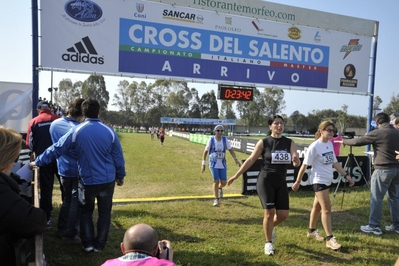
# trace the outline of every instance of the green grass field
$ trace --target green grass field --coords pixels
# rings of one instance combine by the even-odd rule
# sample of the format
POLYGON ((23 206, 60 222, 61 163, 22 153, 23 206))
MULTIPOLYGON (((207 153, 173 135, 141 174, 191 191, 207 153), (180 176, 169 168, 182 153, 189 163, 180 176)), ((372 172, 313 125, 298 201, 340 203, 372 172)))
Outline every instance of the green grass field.
MULTIPOLYGON (((152 141, 149 134, 135 134, 121 133, 120 137, 124 152, 127 174, 124 187, 116 187, 114 199, 132 198, 137 200, 142 199, 179 196, 183 197, 198 196, 200 199, 177 200, 152 202, 143 200, 128 204, 117 203, 113 207, 111 228, 106 248, 100 253, 85 254, 79 245, 65 245, 62 240, 55 237, 57 219, 59 208, 59 190, 55 187, 53 225, 44 235, 44 253, 50 265, 68 266, 73 265, 101 265, 104 261, 121 255, 119 246, 126 229, 135 223, 148 223, 158 231, 160 239, 171 239, 175 253, 174 258, 176 265, 239 265, 246 266, 271 265, 393 265, 399 254, 399 242, 397 233, 388 232, 378 236, 364 234, 359 229, 360 225, 367 225, 369 210, 369 192, 367 188, 361 187, 347 188, 346 193, 341 190, 336 194, 333 207, 333 232, 343 247, 338 252, 327 249, 324 242, 317 242, 306 238, 309 217, 314 195, 311 191, 290 192, 290 216, 285 222, 276 228, 277 236, 275 256, 266 256, 263 251, 265 241, 262 227, 263 211, 257 196, 227 198, 222 200, 220 207, 212 207, 211 191, 212 181, 209 171, 200 174, 201 161, 204 146, 173 137, 166 137, 164 147, 157 141, 152 141)), ((238 180, 224 190, 225 196, 242 193, 242 181, 238 180)), ((390 221, 387 205, 384 200, 382 226, 389 225, 390 221)), ((228 175, 231 176, 237 169, 228 153, 228 175)), ((360 147, 358 151, 354 149, 354 155, 363 155, 364 147, 360 147)), ((245 159, 248 155, 238 153, 238 159, 245 159)), ((320 222, 317 229, 325 235, 320 222)), ((346 147, 341 150, 344 155, 346 147)))

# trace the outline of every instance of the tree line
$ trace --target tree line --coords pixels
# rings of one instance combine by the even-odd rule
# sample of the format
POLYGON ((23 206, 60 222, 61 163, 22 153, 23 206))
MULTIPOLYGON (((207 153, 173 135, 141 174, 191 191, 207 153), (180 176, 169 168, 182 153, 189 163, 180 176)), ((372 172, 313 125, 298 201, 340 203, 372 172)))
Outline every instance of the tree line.
MULTIPOLYGON (((92 74, 84 81, 73 82, 69 79, 64 79, 59 82, 58 90, 54 95, 54 102, 65 109, 73 99, 79 97, 96 99, 101 105, 100 117, 109 124, 125 126, 159 126, 161 117, 180 117, 222 119, 237 119, 237 125, 249 126, 267 126, 268 117, 275 114, 282 114, 287 126, 295 129, 292 131, 308 131, 312 133, 316 131, 320 121, 328 119, 334 122, 340 132, 344 132, 348 127, 353 127, 365 128, 367 123, 367 117, 351 115, 347 113, 348 105, 344 105, 338 110, 327 109, 323 110, 313 110, 306 115, 297 110, 289 115, 283 113, 285 107, 284 90, 273 88, 254 89, 254 96, 252 102, 236 101, 223 101, 219 109, 216 95, 214 90, 205 93, 200 97, 197 88, 189 88, 186 82, 166 80, 157 80, 153 83, 139 82, 134 81, 130 83, 126 80, 120 81, 110 102, 110 97, 103 76, 92 74), (109 104, 115 107, 116 111, 107 110, 109 104)), ((381 109, 382 99, 378 96, 374 97, 374 112, 381 110, 389 114, 399 110, 399 94, 393 94, 391 100, 385 108, 381 109)))

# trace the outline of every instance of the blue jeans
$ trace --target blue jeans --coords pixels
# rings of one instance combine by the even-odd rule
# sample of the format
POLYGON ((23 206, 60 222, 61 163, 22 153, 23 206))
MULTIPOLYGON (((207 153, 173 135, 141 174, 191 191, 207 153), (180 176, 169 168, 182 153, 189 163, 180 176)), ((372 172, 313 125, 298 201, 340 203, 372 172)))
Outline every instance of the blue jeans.
POLYGON ((399 229, 399 168, 390 168, 386 169, 375 169, 372 175, 371 180, 370 210, 369 225, 373 227, 381 227, 382 209, 382 204, 385 194, 389 195, 388 196, 390 210, 391 220, 395 228, 399 229))
POLYGON ((66 230, 66 237, 71 238, 76 237, 79 231, 79 218, 80 214, 78 198, 78 181, 77 177, 62 177, 61 175, 60 179, 63 189, 64 194, 63 202, 61 206, 58 221, 58 230, 66 230))
POLYGON ((83 247, 90 247, 102 249, 105 247, 110 226, 111 219, 112 201, 115 185, 115 181, 109 183, 94 185, 84 185, 79 181, 79 198, 81 215, 80 216, 80 236, 83 247), (95 199, 97 199, 98 214, 97 227, 97 237, 94 232, 93 213, 95 206, 95 199))

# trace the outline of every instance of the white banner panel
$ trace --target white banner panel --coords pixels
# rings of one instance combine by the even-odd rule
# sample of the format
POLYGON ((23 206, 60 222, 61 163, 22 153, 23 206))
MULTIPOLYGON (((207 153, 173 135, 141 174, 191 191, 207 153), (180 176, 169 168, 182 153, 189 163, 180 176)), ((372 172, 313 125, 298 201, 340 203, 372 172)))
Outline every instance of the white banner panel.
MULTIPOLYGON (((281 22, 298 25, 304 25, 317 28, 333 30, 369 36, 371 37, 375 35, 375 25, 376 21, 319 11, 280 4, 258 0, 226 0, 222 1, 216 0, 147 0, 150 1, 166 3, 173 5, 189 7, 193 8, 245 16, 257 19, 261 19, 281 22)), ((302 5, 299 0, 296 5, 302 5)))
POLYGON ((41 67, 140 77, 163 78, 217 83, 248 84, 259 86, 274 86, 284 88, 296 88, 364 94, 368 92, 371 45, 371 37, 335 31, 256 19, 252 18, 145 1, 99 0, 95 2, 78 0, 62 1, 41 0, 41 31, 42 35, 41 52, 41 67))
POLYGON ((22 83, 4 82, 0 82, 0 125, 5 126, 3 127, 11 128, 21 133, 26 133, 29 121, 32 119, 32 101, 31 97, 32 93, 32 84, 22 83))

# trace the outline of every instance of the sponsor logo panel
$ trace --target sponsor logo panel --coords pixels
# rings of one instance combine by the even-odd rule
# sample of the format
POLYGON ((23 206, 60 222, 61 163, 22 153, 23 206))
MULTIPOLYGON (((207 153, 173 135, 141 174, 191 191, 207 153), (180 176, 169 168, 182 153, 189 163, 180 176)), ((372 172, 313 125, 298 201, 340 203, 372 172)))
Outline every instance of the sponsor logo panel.
POLYGON ((262 28, 261 27, 259 22, 254 20, 251 23, 254 28, 256 29, 257 33, 257 35, 260 35, 268 37, 277 38, 278 36, 274 34, 266 33, 266 31, 262 28))
POLYGON ((86 36, 72 46, 66 49, 67 52, 61 55, 63 61, 89 64, 100 65, 104 64, 104 58, 103 56, 99 56, 93 44, 88 36, 86 36))
POLYGON ((317 44, 318 43, 322 40, 321 39, 320 31, 318 31, 315 33, 314 40, 317 44))
POLYGON ((238 33, 242 31, 242 29, 233 26, 233 18, 231 17, 225 17, 225 25, 216 25, 213 27, 217 30, 229 32, 234 32, 238 33))
POLYGON ((356 74, 356 69, 354 65, 352 64, 347 64, 344 68, 343 75, 344 73, 345 78, 341 78, 340 81, 340 86, 343 87, 347 87, 356 88, 358 83, 358 80, 354 78, 356 74))
POLYGON ((147 15, 145 14, 143 14, 145 7, 146 6, 142 3, 136 3, 136 11, 138 11, 134 13, 134 17, 139 18, 146 19, 147 17, 147 15))
POLYGON ((363 45, 359 44, 359 39, 351 39, 348 43, 348 45, 343 45, 341 48, 340 52, 345 52, 343 59, 347 58, 350 53, 352 52, 356 52, 361 50, 363 45))
POLYGON ((162 13, 163 18, 165 19, 176 20, 184 22, 193 23, 198 23, 203 24, 204 18, 202 15, 197 15, 196 13, 192 13, 183 11, 181 11, 174 9, 164 9, 162 13))
POLYGON ((294 26, 295 27, 290 27, 288 30, 288 37, 294 40, 298 40, 302 37, 301 35, 302 31, 298 28, 294 26))
POLYGON ((69 0, 64 6, 65 14, 61 15, 65 18, 64 19, 78 26, 86 27, 90 27, 97 26, 104 22, 106 19, 102 18, 103 14, 102 8, 94 2, 89 0, 69 0))

